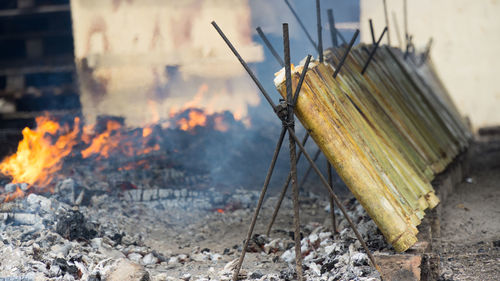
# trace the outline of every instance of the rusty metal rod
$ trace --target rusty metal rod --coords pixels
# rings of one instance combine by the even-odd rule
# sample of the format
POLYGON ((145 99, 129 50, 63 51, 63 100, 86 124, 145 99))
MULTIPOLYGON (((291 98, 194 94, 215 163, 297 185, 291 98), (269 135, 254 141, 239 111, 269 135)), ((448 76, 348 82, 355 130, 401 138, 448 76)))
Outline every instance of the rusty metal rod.
POLYGON ((392 12, 393 20, 395 29, 396 37, 398 41, 399 45, 399 48, 402 49, 403 47, 403 41, 401 37, 401 33, 399 27, 399 25, 396 14, 395 12, 392 12))
POLYGON ((250 226, 248 230, 246 239, 243 246, 241 255, 239 259, 232 277, 233 281, 237 281, 240 270, 245 257, 246 251, 254 229, 256 222, 258 216, 271 178, 274 170, 277 159, 283 143, 286 131, 286 127, 282 127, 279 139, 276 146, 271 163, 266 176, 259 198, 250 226))
POLYGON ((347 44, 347 42, 345 38, 342 34, 337 28, 336 31, 336 32, 340 39, 341 39, 342 43, 343 44, 347 44))
POLYGON ((294 131, 287 127, 290 136, 293 138, 298 145, 300 149, 309 162, 311 166, 313 166, 314 171, 318 174, 323 185, 327 190, 332 198, 343 214, 355 234, 356 237, 366 252, 372 264, 375 268, 381 274, 381 278, 383 279, 382 272, 379 267, 375 260, 374 256, 368 248, 357 228, 353 222, 350 218, 346 210, 328 183, 319 169, 305 149, 300 143, 294 131))
MULTIPOLYGON (((274 211, 270 221, 267 228, 266 234, 268 237, 271 231, 271 230, 276 218, 289 186, 291 179, 291 173, 289 173, 287 177, 287 178, 282 186, 280 196, 274 209, 274 211)), ((302 140, 303 147, 306 143, 309 137, 309 133, 306 133, 302 140)), ((297 155, 297 161, 299 161, 301 157, 302 153, 302 151, 298 151, 300 152, 297 155)), ((301 186, 302 185, 299 185, 299 191, 301 186)))
MULTIPOLYGON (((290 161, 292 185, 293 203, 294 214, 293 218, 294 226, 295 257, 297 277, 299 281, 303 281, 304 279, 303 275, 301 246, 300 227, 299 206, 299 195, 297 183, 297 166, 296 146, 294 138, 289 135, 289 143, 290 161)), ((293 101, 291 69, 288 23, 283 23, 283 35, 284 53, 286 85, 287 101, 293 101)), ((292 103, 288 102, 287 111, 288 114, 286 128, 290 131, 295 131, 294 118, 294 108, 292 103)))
POLYGON ((321 15, 320 0, 316 0, 316 4, 317 22, 318 42, 318 47, 319 59, 320 63, 323 63, 324 59, 323 54, 323 45, 322 34, 321 15))
POLYGON ((423 65, 425 63, 429 56, 433 42, 433 38, 431 37, 428 42, 426 46, 426 48, 423 54, 422 55, 421 60, 421 64, 419 65, 423 65))
POLYGON ((373 58, 374 55, 377 50, 384 35, 387 31, 388 30, 387 27, 385 27, 381 35, 375 45, 372 49, 368 58, 361 72, 361 73, 363 76, 368 66, 373 58))
MULTIPOLYGON (((332 188, 328 188, 328 184, 326 180, 321 173, 319 169, 312 160, 306 151, 304 147, 300 142, 297 137, 294 131, 287 127, 287 129, 297 145, 299 146, 300 150, 306 157, 309 162, 315 171, 319 176, 323 184, 333 198, 335 202, 339 207, 349 224, 353 230, 357 238, 360 242, 367 253, 373 266, 378 270, 382 276, 382 274, 372 254, 366 245, 355 225, 349 217, 345 209, 338 198, 333 192, 332 188)), ((227 38, 214 21, 212 23, 226 43, 228 43, 228 45, 236 56, 240 59, 240 62, 244 63, 244 62, 239 55, 227 38)), ((244 256, 240 257, 241 262, 239 262, 236 270, 233 276, 233 280, 236 281, 239 273, 244 256)), ((270 103, 275 113, 279 117, 277 110, 276 112, 276 107, 274 103, 270 103)), ((267 94, 263 88, 259 87, 259 89, 263 95, 267 94)), ((258 85, 261 85, 255 76, 254 82, 258 85)), ((273 156, 273 162, 275 165, 275 158, 277 159, 277 154, 276 157, 273 156)), ((268 173, 272 174, 273 169, 269 169, 268 173)), ((356 33, 360 33, 358 29, 356 33)), ((280 136, 281 142, 282 144, 282 140, 280 136)), ((268 178, 266 175, 266 179, 268 178)), ((270 181, 270 174, 269 179, 270 181)))
POLYGON ((359 29, 357 29, 350 42, 346 51, 340 61, 338 65, 338 66, 335 67, 335 71, 333 75, 334 80, 336 78, 346 59, 351 49, 355 42, 355 41, 359 34, 359 29))
POLYGON ((389 28, 389 24, 388 13, 386 0, 383 0, 384 11, 385 23, 385 24, 388 29, 387 36, 387 43, 390 47, 391 44, 389 28))
POLYGON ((291 5, 288 1, 289 0, 284 0, 284 1, 288 7, 299 24, 305 33, 311 44, 313 45, 314 49, 318 51, 318 47, 307 30, 305 26, 301 20, 300 19, 300 18, 291 5))
POLYGON ((335 22, 334 18, 333 11, 332 9, 328 9, 327 12, 330 29, 330 33, 332 42, 332 47, 338 47, 337 31, 335 27, 335 22))
MULTIPOLYGON (((307 180, 311 171, 312 171, 312 167, 310 164, 304 175, 299 185, 299 190, 301 190, 305 184, 305 183, 307 180)), ((313 157, 313 160, 316 161, 319 157, 320 153, 321 155, 321 150, 318 148, 316 152, 313 157)), ((298 152, 301 153, 301 151, 298 152)))
MULTIPOLYGON (((332 229, 333 233, 338 233, 337 225, 336 221, 334 200, 333 200, 332 196, 329 196, 330 206, 332 225, 332 229)), ((327 166, 327 170, 328 180, 330 186, 333 190, 333 176, 332 167, 328 159, 326 159, 327 166)))
POLYGON ((257 27, 256 30, 263 41, 272 54, 275 58, 278 63, 279 63, 281 67, 284 67, 285 65, 281 57, 280 56, 269 41, 264 33, 261 28, 262 27, 257 27))
POLYGON ((295 107, 297 102, 298 98, 303 82, 305 78, 306 73, 307 73, 310 62, 312 56, 310 55, 308 55, 301 74, 299 80, 298 84, 295 91, 293 98, 292 106, 295 107))
POLYGON ((215 21, 211 21, 213 22, 211 23, 222 38, 240 62, 249 75, 262 93, 275 112, 276 112, 276 106, 267 92, 257 78, 248 65, 243 59, 229 40, 219 27, 215 21))
POLYGON ((370 29, 372 40, 372 44, 375 44, 376 42, 374 30, 372 19, 369 19, 369 23, 370 29))

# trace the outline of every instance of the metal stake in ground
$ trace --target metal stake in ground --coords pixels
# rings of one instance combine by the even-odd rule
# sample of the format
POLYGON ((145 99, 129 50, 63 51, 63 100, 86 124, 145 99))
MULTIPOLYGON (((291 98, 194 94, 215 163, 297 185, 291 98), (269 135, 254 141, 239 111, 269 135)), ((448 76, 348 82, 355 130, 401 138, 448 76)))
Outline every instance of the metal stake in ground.
POLYGON ((381 35, 375 45, 372 49, 369 56, 367 61, 364 66, 361 72, 361 73, 363 76, 365 72, 373 57, 378 48, 379 45, 384 35, 387 31, 387 27, 385 27, 382 34, 381 35))
POLYGON ((256 29, 259 35, 267 47, 275 58, 278 63, 279 63, 281 67, 284 67, 285 65, 283 61, 277 52, 271 44, 265 35, 260 27, 257 27, 256 29))
MULTIPOLYGON (((339 207, 339 208, 346 218, 350 226, 353 230, 357 238, 367 253, 373 266, 382 274, 371 252, 367 247, 359 232, 354 224, 350 218, 348 217, 347 212, 336 195, 334 193, 332 188, 328 188, 328 184, 326 180, 314 162, 311 158, 307 153, 304 147, 300 142, 297 137, 294 131, 287 128, 290 134, 298 145, 300 149, 306 157, 309 162, 315 171, 319 176, 323 184, 333 198, 335 202, 339 207)), ((241 57, 227 38, 214 21, 213 20, 212 24, 242 64, 248 72, 253 74, 249 69, 245 61, 241 57)), ((276 107, 271 100, 270 104, 273 108, 275 114, 279 117, 276 107)), ((266 96, 267 94, 264 89, 259 87, 263 95, 266 96)), ((257 85, 261 85, 254 75, 255 79, 254 81, 257 85)), ((238 271, 233 277, 238 275, 238 271)), ((300 92, 300 88, 296 91, 300 92)))
POLYGON ((273 173, 274 169, 284 138, 286 130, 284 126, 281 131, 279 139, 276 146, 270 166, 268 170, 264 184, 260 194, 259 198, 249 229, 247 233, 246 239, 243 246, 241 255, 239 259, 232 277, 233 281, 237 281, 240 270, 245 257, 246 251, 254 229, 258 215, 260 210, 271 178, 273 173))
MULTIPOLYGON (((330 209, 332 224, 332 230, 334 233, 338 233, 337 224, 336 224, 335 207, 333 198, 330 195, 329 199, 330 203, 330 209)), ((328 159, 326 159, 327 164, 327 168, 328 182, 331 188, 333 188, 333 178, 332 167, 328 159)))
POLYGON ((399 27, 399 25, 396 14, 395 12, 392 12, 393 20, 395 29, 396 37, 398 41, 399 47, 401 50, 403 47, 403 40, 401 38, 401 33, 399 27))
MULTIPOLYGON (((386 26, 388 29, 389 30, 389 21, 388 16, 387 5, 386 0, 383 0, 384 12, 385 22, 386 26)), ((388 31, 387 38, 387 43, 390 47, 391 43, 390 36, 390 32, 388 31)))
POLYGON ((330 29, 330 33, 333 47, 338 47, 337 32, 335 27, 335 23, 332 9, 328 9, 327 12, 330 29))
POLYGON ((316 5, 317 21, 318 41, 318 46, 319 60, 322 64, 323 60, 323 49, 322 32, 321 19, 321 15, 320 0, 316 0, 316 5))
POLYGON ((335 79, 343 65, 351 49, 354 44, 356 39, 359 34, 359 29, 357 29, 350 42, 346 51, 341 59, 339 63, 335 68, 335 73, 334 71, 333 78, 335 79))
POLYGON ((329 186, 327 181, 324 177, 319 169, 307 152, 304 147, 300 143, 294 131, 288 128, 289 136, 293 137, 297 143, 300 149, 311 165, 319 177, 323 185, 327 190, 329 192, 335 203, 339 208, 348 222, 358 240, 366 252, 372 264, 375 268, 381 274, 381 278, 383 279, 382 272, 377 264, 373 255, 367 246, 357 228, 353 222, 348 215, 348 214, 344 207, 338 198, 333 191, 333 189, 329 186))
POLYGON ((259 89, 273 109, 276 113, 276 106, 264 88, 255 75, 251 70, 247 64, 240 55, 216 23, 215 21, 211 21, 213 22, 211 23, 222 38, 240 62, 259 89))
MULTIPOLYGON (((297 171, 296 146, 294 138, 290 136, 289 139, 290 163, 291 169, 291 175, 293 199, 294 217, 294 232, 295 250, 296 270, 299 281, 303 280, 302 256, 301 249, 300 224, 298 191, 297 180, 297 171)), ((287 112, 288 114, 286 122, 287 122, 286 126, 289 131, 294 131, 294 117, 292 89, 291 67, 290 58, 290 50, 289 41, 288 24, 284 23, 283 26, 284 60, 285 64, 286 90, 287 94, 287 112)))
POLYGON ((376 42, 374 31, 374 29, 372 19, 369 19, 369 23, 370 29, 372 40, 372 44, 375 44, 376 42))
POLYGON ((301 27, 305 33, 307 37, 316 50, 318 51, 318 47, 307 30, 305 26, 300 19, 298 15, 295 11, 291 5, 288 1, 289 0, 284 0, 284 1, 294 16, 301 27))

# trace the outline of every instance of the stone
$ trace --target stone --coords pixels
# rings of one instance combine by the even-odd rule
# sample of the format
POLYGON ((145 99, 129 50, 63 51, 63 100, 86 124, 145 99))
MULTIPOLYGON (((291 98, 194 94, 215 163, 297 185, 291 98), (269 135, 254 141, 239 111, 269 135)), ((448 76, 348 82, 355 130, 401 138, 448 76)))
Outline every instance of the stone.
POLYGON ((119 259, 113 267, 104 277, 104 280, 111 281, 149 281, 150 279, 149 273, 145 270, 143 266, 133 262, 126 259, 119 259))
POLYGON ((389 255, 375 254, 375 259, 381 270, 384 276, 384 280, 391 281, 403 280, 414 281, 420 281, 421 271, 420 269, 422 258, 420 255, 400 254, 393 255, 389 255))
POLYGON ((156 257, 151 253, 149 253, 143 257, 142 262, 144 265, 148 265, 155 264, 158 262, 158 258, 156 257))

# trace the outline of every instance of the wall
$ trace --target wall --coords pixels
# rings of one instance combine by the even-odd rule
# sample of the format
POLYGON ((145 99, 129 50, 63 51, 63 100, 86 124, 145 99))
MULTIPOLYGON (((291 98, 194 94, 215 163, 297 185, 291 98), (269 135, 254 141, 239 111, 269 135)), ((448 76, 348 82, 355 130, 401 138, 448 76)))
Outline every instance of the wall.
POLYGON ((237 118, 244 118, 248 105, 255 105, 259 103, 259 95, 244 70, 212 26, 210 21, 215 20, 248 62, 262 61, 262 48, 253 42, 251 36, 251 14, 247 1, 233 0, 71 0, 76 65, 78 74, 82 110, 88 122, 93 122, 98 115, 106 114, 126 117, 127 124, 137 126, 168 119, 170 115, 188 107, 202 107, 209 113, 232 110, 237 118))
MULTIPOLYGON (((497 69, 500 64, 500 56, 498 52, 500 44, 500 0, 408 0, 408 32, 414 36, 413 41, 417 47, 423 48, 432 36, 434 42, 431 51, 432 59, 442 79, 461 112, 470 118, 475 128, 500 124, 500 86, 497 69)), ((371 42, 371 38, 368 19, 373 18, 376 34, 380 34, 385 24, 383 4, 382 0, 361 0, 361 41, 366 42, 371 42)), ((403 16, 403 0, 386 0, 388 6, 390 35, 392 45, 399 46, 392 13, 395 13, 399 24, 400 36, 404 39, 403 16)))

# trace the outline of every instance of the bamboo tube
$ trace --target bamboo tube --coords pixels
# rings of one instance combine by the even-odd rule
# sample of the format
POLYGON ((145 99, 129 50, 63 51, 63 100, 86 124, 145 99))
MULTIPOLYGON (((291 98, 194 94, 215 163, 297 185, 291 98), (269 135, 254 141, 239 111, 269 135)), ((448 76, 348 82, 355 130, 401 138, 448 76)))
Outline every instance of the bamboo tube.
MULTIPOLYGON (((382 47, 374 56, 370 66, 364 75, 359 74, 368 56, 360 46, 352 49, 344 63, 342 73, 333 79, 334 68, 329 64, 313 62, 306 75, 295 110, 297 116, 343 180, 377 225, 388 241, 398 251, 404 251, 416 242, 417 226, 425 214, 425 209, 435 207, 439 201, 430 183, 434 175, 442 171, 469 143, 471 133, 433 69, 430 63, 419 67, 402 59, 402 55, 388 47, 382 47)), ((340 48, 325 51, 326 61, 336 65, 346 50, 340 48)), ((282 96, 286 97, 283 74, 279 72, 275 80, 276 87, 282 96)), ((292 75, 293 85, 297 84, 302 66, 298 65, 292 75)))
MULTIPOLYGON (((365 153, 360 148, 339 122, 339 117, 335 111, 331 111, 316 98, 316 94, 322 95, 326 93, 315 93, 311 88, 313 72, 307 73, 297 104, 297 116, 304 126, 311 131, 311 135, 353 193, 377 224, 379 228, 389 242, 399 251, 403 251, 416 242, 416 228, 405 219, 399 206, 400 204, 386 194, 386 188, 381 181, 376 170, 370 164, 365 153)), ((284 84, 277 77, 277 89, 284 95, 284 84)), ((295 72, 294 80, 298 79, 295 72)))
POLYGON ((336 89, 333 79, 330 78, 333 72, 323 65, 320 65, 314 69, 323 80, 322 82, 330 86, 330 92, 335 100, 331 101, 344 107, 340 109, 346 111, 344 126, 352 126, 350 134, 357 137, 356 141, 363 144, 370 150, 373 163, 379 172, 384 175, 383 179, 387 186, 397 186, 400 192, 404 194, 406 199, 419 219, 423 217, 423 210, 428 207, 425 201, 419 201, 420 193, 417 193, 411 188, 412 184, 419 184, 426 185, 423 181, 410 183, 406 179, 414 180, 418 179, 415 174, 410 172, 412 168, 404 167, 406 163, 398 159, 399 153, 395 151, 390 143, 381 144, 382 140, 377 136, 362 116, 348 97, 349 90, 343 82, 337 80, 343 89, 336 89), (336 95, 340 93, 345 95, 336 95))

